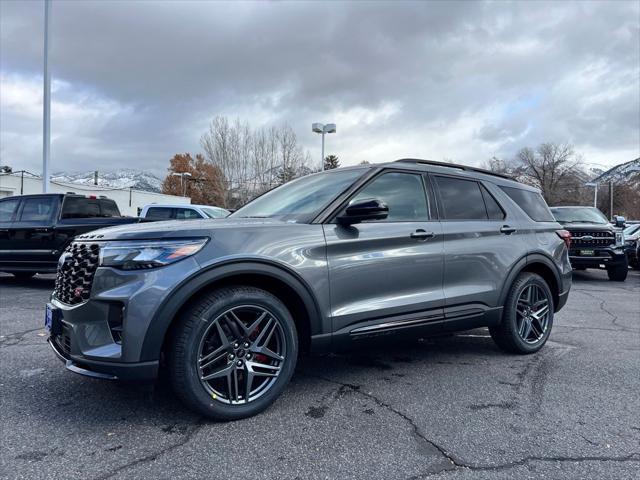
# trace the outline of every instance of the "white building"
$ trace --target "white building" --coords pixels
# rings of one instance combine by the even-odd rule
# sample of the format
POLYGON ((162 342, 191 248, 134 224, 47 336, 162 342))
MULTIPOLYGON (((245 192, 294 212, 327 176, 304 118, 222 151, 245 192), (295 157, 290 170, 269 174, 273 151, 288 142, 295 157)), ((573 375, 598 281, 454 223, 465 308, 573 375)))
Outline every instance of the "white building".
MULTIPOLYGON (((83 195, 106 196, 116 202, 122 215, 129 216, 137 216, 139 210, 145 205, 154 203, 159 204, 190 204, 192 200, 188 197, 183 197, 133 189, 131 188, 115 189, 107 187, 51 181, 50 186, 50 193, 67 193, 71 192, 83 195)), ((14 173, 9 174, 0 174, 0 198, 23 194, 35 194, 42 193, 42 178, 14 173)))

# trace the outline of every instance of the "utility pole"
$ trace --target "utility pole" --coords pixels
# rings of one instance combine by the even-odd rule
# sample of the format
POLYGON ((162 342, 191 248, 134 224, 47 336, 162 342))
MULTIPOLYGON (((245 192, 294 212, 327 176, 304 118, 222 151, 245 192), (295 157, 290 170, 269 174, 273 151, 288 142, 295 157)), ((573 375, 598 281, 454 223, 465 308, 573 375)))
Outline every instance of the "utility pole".
POLYGON ((613 219, 613 207, 614 203, 613 196, 613 182, 611 179, 609 182, 610 203, 610 219, 613 219))
POLYGON ((49 184, 50 155, 50 107, 51 85, 51 74, 48 60, 49 54, 50 32, 50 20, 51 0, 44 0, 45 9, 44 30, 44 74, 43 97, 43 156, 42 189, 43 193, 48 193, 50 189, 49 184))

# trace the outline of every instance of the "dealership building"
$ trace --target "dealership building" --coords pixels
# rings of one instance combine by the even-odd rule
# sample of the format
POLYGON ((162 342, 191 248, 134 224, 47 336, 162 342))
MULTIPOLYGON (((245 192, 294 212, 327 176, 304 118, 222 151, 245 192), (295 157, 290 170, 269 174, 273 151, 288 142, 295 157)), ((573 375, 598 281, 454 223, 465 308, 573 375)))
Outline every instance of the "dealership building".
MULTIPOLYGON (((148 204, 191 204, 191 198, 139 190, 131 188, 113 188, 91 185, 51 181, 49 192, 54 193, 72 193, 89 196, 104 196, 114 200, 117 204, 122 215, 129 216, 137 216, 140 208, 148 204)), ((37 194, 42 193, 42 181, 40 177, 24 175, 20 173, 1 173, 0 178, 0 198, 17 195, 37 194)))

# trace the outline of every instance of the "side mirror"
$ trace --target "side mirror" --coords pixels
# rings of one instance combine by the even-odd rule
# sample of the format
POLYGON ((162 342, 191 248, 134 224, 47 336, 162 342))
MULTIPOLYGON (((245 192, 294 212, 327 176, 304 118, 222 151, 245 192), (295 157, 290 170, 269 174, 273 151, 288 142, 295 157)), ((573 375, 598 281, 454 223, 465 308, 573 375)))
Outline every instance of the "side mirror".
POLYGON ((382 220, 388 217, 389 207, 383 202, 376 199, 370 198, 357 201, 346 208, 344 213, 337 218, 338 222, 342 224, 349 225, 359 223, 368 220, 382 220))
POLYGON ((621 216, 614 216, 614 218, 615 226, 619 228, 623 228, 625 225, 626 220, 625 217, 621 216))

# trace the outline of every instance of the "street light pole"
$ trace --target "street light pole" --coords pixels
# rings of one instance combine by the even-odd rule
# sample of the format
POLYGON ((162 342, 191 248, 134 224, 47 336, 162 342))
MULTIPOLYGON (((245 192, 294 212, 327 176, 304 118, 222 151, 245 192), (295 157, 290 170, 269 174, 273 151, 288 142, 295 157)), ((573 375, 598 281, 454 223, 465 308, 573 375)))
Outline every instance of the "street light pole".
POLYGON ((44 71, 43 100, 43 160, 42 189, 43 193, 47 193, 49 189, 50 148, 50 106, 51 84, 51 74, 48 60, 49 54, 50 32, 50 20, 51 0, 44 0, 45 9, 44 30, 44 71))
POLYGON ((332 133, 336 133, 336 124, 330 124, 312 123, 312 130, 314 133, 318 133, 322 135, 321 161, 322 169, 324 172, 325 168, 324 162, 325 158, 324 156, 325 144, 325 134, 332 133))

